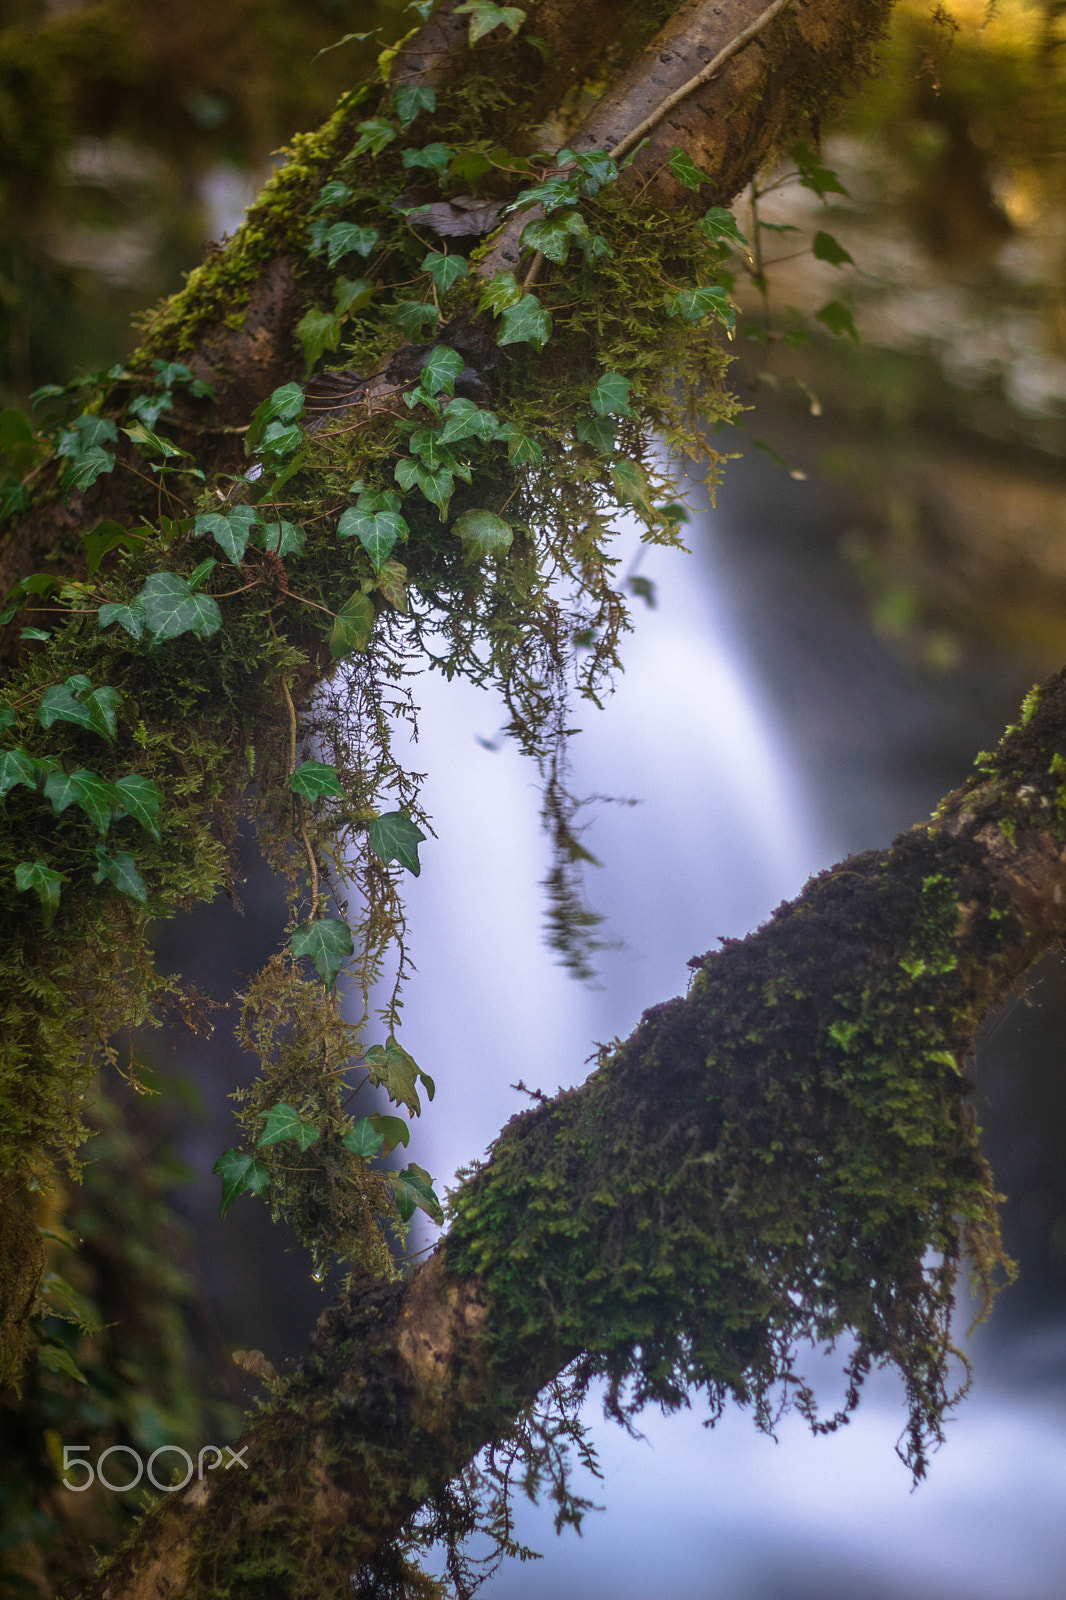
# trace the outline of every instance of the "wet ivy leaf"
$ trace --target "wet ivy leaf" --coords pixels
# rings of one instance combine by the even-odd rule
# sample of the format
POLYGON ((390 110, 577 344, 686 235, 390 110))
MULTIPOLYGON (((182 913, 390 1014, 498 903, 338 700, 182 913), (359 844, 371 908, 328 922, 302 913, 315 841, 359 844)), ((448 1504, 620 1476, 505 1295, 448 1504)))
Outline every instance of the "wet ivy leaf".
POLYGON ((414 486, 418 487, 430 503, 436 506, 441 520, 446 520, 448 507, 454 488, 454 477, 451 471, 444 469, 433 471, 422 463, 411 458, 402 458, 394 468, 396 479, 405 490, 414 486))
POLYGON ((361 591, 357 591, 341 608, 334 621, 329 640, 330 656, 335 660, 344 658, 354 653, 360 653, 366 650, 372 636, 376 614, 373 601, 361 591))
POLYGON ((98 845, 97 853, 98 866, 93 878, 94 883, 101 884, 106 880, 112 883, 119 891, 143 904, 147 903, 147 888, 136 867, 134 859, 129 853, 123 853, 113 858, 107 856, 102 847, 98 845))
POLYGON ((695 191, 704 183, 709 181, 709 175, 697 166, 685 150, 676 145, 671 148, 669 155, 669 167, 674 176, 685 188, 695 191))
POLYGON ((319 1140, 320 1134, 317 1128, 303 1120, 295 1108, 283 1102, 278 1102, 265 1115, 265 1127, 257 1142, 257 1147, 262 1147, 293 1139, 304 1152, 319 1140))
POLYGON ((339 314, 313 309, 303 316, 296 326, 295 332, 303 350, 307 372, 310 373, 326 350, 335 351, 339 343, 343 318, 339 314))
POLYGON ((483 409, 471 400, 460 397, 451 400, 446 409, 443 424, 437 435, 441 444, 446 445, 472 437, 488 443, 496 437, 499 426, 497 418, 491 411, 483 409))
MULTIPOLYGON (((351 1153, 364 1160, 371 1160, 384 1153, 385 1138, 383 1132, 376 1127, 370 1118, 366 1117, 357 1122, 343 1137, 341 1142, 351 1153)), ((397 1121, 401 1119, 389 1119, 397 1121)))
POLYGON ((58 909, 64 875, 53 870, 38 859, 33 862, 24 862, 17 865, 14 870, 16 889, 21 892, 35 892, 39 897, 46 927, 51 925, 58 909))
POLYGON ((233 564, 239 566, 244 557, 248 543, 254 530, 258 525, 258 518, 254 507, 236 506, 225 512, 214 512, 198 515, 195 520, 194 529, 196 537, 212 537, 223 550, 233 564))
POLYGON ((819 156, 805 143, 798 141, 789 146, 788 154, 798 168, 800 184, 824 200, 828 193, 837 193, 850 197, 849 193, 832 170, 822 162, 819 156))
POLYGON ((579 442, 591 444, 601 455, 610 456, 614 451, 616 443, 616 426, 608 417, 591 416, 579 418, 576 424, 576 435, 579 442))
POLYGON ((572 211, 553 215, 530 222, 523 230, 520 241, 523 248, 539 252, 548 260, 556 264, 564 264, 570 252, 572 237, 567 218, 579 215, 572 211))
POLYGON ((204 639, 211 637, 221 626, 221 612, 216 602, 209 596, 195 592, 185 578, 171 572, 160 572, 149 575, 139 595, 147 630, 155 640, 175 638, 189 631, 204 639))
POLYGON ((438 293, 445 293, 461 277, 469 275, 469 268, 465 258, 460 255, 447 255, 441 252, 431 251, 426 254, 421 264, 421 269, 429 274, 438 293))
POLYGON ((402 158, 403 167, 408 170, 424 169, 432 171, 442 182, 446 175, 452 152, 449 146, 441 142, 434 142, 420 149, 407 148, 403 151, 402 158))
POLYGON ((163 412, 173 409, 173 401, 171 396, 165 392, 152 395, 139 395, 130 402, 129 410, 147 430, 152 430, 163 412))
POLYGON ((720 286, 702 286, 665 293, 663 297, 664 307, 668 316, 679 317, 688 324, 698 323, 705 315, 712 314, 731 331, 735 329, 736 311, 726 290, 720 286))
POLYGON ((456 351, 447 345, 437 344, 430 352, 420 374, 420 385, 428 394, 435 395, 442 391, 452 395, 454 391, 454 384, 465 368, 463 357, 456 351))
POLYGON ((453 531, 462 542, 467 561, 481 561, 491 556, 498 557, 505 555, 513 541, 513 530, 508 523, 493 512, 483 509, 471 509, 462 513, 453 524, 453 531))
POLYGON ((408 300, 399 303, 392 312, 392 321, 399 326, 409 341, 418 343, 425 334, 435 332, 440 320, 439 313, 435 305, 408 300))
POLYGON ((158 455, 166 460, 174 458, 189 458, 189 453, 164 437, 153 432, 143 424, 139 423, 132 428, 121 429, 143 453, 158 455))
POLYGON ((19 636, 21 640, 26 641, 45 642, 51 638, 51 632, 28 626, 22 628, 19 636))
POLYGON ((384 118, 377 117, 361 121, 356 128, 360 136, 352 152, 353 159, 365 153, 377 157, 398 135, 398 130, 394 123, 384 118))
POLYGON ((839 268, 847 264, 855 264, 849 252, 831 235, 827 232, 819 230, 814 236, 812 243, 812 252, 815 258, 839 268))
POLYGON ((633 506, 648 521, 659 521, 658 515, 650 497, 650 491, 644 470, 639 463, 629 459, 623 459, 611 465, 610 472, 615 490, 621 500, 633 506))
POLYGON ((503 25, 513 36, 526 18, 526 11, 514 6, 494 4, 494 0, 464 0, 464 3, 455 8, 455 15, 468 14, 471 18, 469 29, 469 42, 472 47, 488 33, 503 25))
POLYGON ((118 430, 109 418, 85 413, 73 419, 61 433, 56 451, 57 457, 75 459, 91 448, 118 441, 118 430))
POLYGON ((364 1060, 373 1082, 384 1087, 394 1103, 406 1106, 414 1115, 420 1115, 421 1109, 416 1080, 421 1076, 417 1063, 403 1048, 394 1035, 390 1035, 385 1046, 375 1045, 366 1050, 364 1060))
POLYGON ((297 383, 289 383, 276 389, 254 412, 252 422, 245 439, 245 453, 253 453, 270 423, 277 421, 285 425, 293 423, 303 412, 305 404, 303 389, 297 383))
POLYGON ((348 508, 342 515, 338 524, 338 536, 342 538, 356 538, 362 545, 370 559, 375 572, 379 571, 399 539, 405 538, 409 527, 399 510, 399 497, 392 491, 362 491, 355 506, 348 508))
POLYGON ((392 97, 393 105, 402 129, 406 129, 422 112, 433 112, 436 107, 436 91, 428 85, 409 84, 401 84, 394 89, 392 97))
POLYGON ((15 786, 22 785, 32 788, 37 788, 37 774, 33 759, 24 751, 17 749, 0 752, 0 800, 15 786))
POLYGON ((547 215, 566 206, 575 206, 581 197, 576 176, 567 175, 551 177, 520 192, 517 198, 506 208, 505 213, 527 209, 539 204, 547 215))
POLYGON ((479 314, 488 309, 498 316, 507 308, 517 303, 522 297, 522 292, 512 272, 503 271, 496 274, 481 294, 478 305, 479 314))
POLYGON ((413 1163, 401 1172, 388 1174, 393 1190, 397 1209, 403 1222, 409 1222, 416 1208, 421 1209, 437 1224, 443 1224, 444 1216, 440 1202, 433 1189, 430 1173, 413 1163))
POLYGON ((72 804, 77 804, 97 827, 101 835, 107 832, 113 812, 122 805, 113 785, 91 772, 81 769, 69 775, 61 770, 50 773, 44 781, 44 793, 56 814, 60 814, 72 804))
POLYGON ((353 191, 347 183, 340 179, 335 178, 326 182, 319 191, 318 196, 311 209, 314 212, 343 204, 351 195, 353 191))
POLYGON ((224 1151, 211 1170, 222 1178, 222 1195, 219 1210, 220 1218, 224 1216, 237 1197, 246 1192, 261 1196, 268 1192, 270 1181, 268 1169, 250 1154, 236 1149, 224 1151))
POLYGON ((413 454, 417 455, 430 470, 436 471, 442 468, 457 475, 465 475, 462 470, 464 465, 451 449, 443 443, 437 430, 426 427, 415 428, 410 438, 410 446, 413 454))
POLYGON ((384 561, 378 574, 375 588, 389 604, 402 614, 406 615, 408 610, 407 579, 407 568, 399 562, 391 558, 384 561))
POLYGON ((99 523, 81 536, 85 547, 87 575, 92 577, 99 568, 104 556, 120 546, 132 550, 143 549, 143 540, 127 531, 121 524, 111 519, 99 523))
POLYGON ((60 490, 66 502, 75 491, 83 491, 91 487, 101 475, 108 474, 113 470, 116 458, 113 454, 99 446, 93 446, 73 459, 60 478, 60 490))
POLYGON ((417 846, 427 837, 418 826, 402 812, 397 811, 381 815, 371 820, 368 827, 369 844, 372 851, 385 865, 395 860, 417 877, 421 874, 417 846))
POLYGON ((330 227, 324 236, 324 242, 328 249, 328 265, 332 267, 345 256, 354 252, 366 257, 370 255, 379 237, 378 230, 368 225, 340 222, 330 227))
POLYGON ((335 919, 318 919, 303 923, 294 931, 291 942, 293 953, 297 958, 308 957, 327 987, 332 986, 345 961, 354 951, 354 943, 351 931, 345 923, 335 919))
POLYGON ((508 461, 515 466, 531 465, 540 466, 543 460, 543 452, 541 446, 535 439, 521 431, 514 423, 508 422, 499 426, 496 439, 507 444, 508 461))
POLYGON ((501 346, 518 342, 527 342, 538 352, 543 349, 552 332, 552 318, 550 313, 533 294, 524 294, 519 301, 503 309, 497 343, 501 346))
POLYGON ((101 606, 98 613, 98 626, 103 629, 117 622, 138 642, 143 638, 145 622, 143 605, 139 597, 130 605, 108 603, 101 606))
POLYGON ((739 228, 734 216, 728 209, 721 207, 710 207, 698 224, 711 242, 715 243, 724 241, 745 252, 749 247, 748 241, 739 228))
POLYGON ((312 800, 328 797, 346 798, 346 792, 334 767, 316 760, 305 760, 296 768, 291 777, 290 784, 293 792, 305 798, 312 800))
POLYGON ((627 417, 631 415, 631 409, 629 401, 631 381, 614 372, 606 372, 590 390, 590 401, 593 411, 600 417, 616 416, 627 417))
POLYGON ((830 300, 815 313, 816 320, 820 322, 836 337, 848 336, 854 343, 859 344, 859 336, 851 310, 839 300, 830 300))
POLYGON ((255 535, 255 542, 260 548, 272 552, 282 558, 290 554, 302 554, 305 548, 306 538, 305 529, 282 518, 260 526, 255 535))
POLYGON ((119 797, 122 806, 157 842, 161 839, 157 820, 163 797, 162 790, 150 779, 140 774, 129 774, 117 781, 113 786, 119 797))
POLYGON ((374 283, 366 279, 350 280, 342 277, 337 279, 333 287, 335 308, 338 316, 346 316, 359 309, 369 302, 375 291, 374 283))
POLYGON ((65 721, 95 732, 110 740, 115 738, 117 730, 117 712, 122 696, 117 689, 106 687, 90 692, 89 680, 78 673, 63 684, 50 686, 43 694, 38 716, 41 726, 47 729, 58 721, 65 721))

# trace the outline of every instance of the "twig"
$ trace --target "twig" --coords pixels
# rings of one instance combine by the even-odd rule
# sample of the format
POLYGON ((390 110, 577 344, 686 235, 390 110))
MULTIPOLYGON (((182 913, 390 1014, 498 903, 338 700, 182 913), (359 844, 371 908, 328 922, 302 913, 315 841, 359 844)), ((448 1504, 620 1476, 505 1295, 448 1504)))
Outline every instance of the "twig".
MULTIPOLYGON (((302 797, 295 794, 295 808, 300 834, 308 860, 311 879, 312 917, 316 916, 318 911, 318 889, 319 877, 317 861, 306 831, 302 797)), ((297 741, 297 717, 289 688, 288 679, 283 677, 281 683, 289 718, 289 757, 288 774, 290 781, 296 769, 297 741)))

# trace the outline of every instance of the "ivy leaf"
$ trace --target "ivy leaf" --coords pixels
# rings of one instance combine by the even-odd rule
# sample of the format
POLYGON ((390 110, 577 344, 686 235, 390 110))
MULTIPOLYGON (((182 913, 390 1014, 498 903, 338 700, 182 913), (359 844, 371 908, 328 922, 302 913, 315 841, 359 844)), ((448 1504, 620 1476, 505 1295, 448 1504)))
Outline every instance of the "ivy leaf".
POLYGON ((468 264, 464 257, 454 254, 447 255, 437 251, 429 251, 421 263, 421 269, 429 274, 438 293, 446 293, 459 278, 469 274, 468 264))
POLYGON ((85 547, 87 576, 92 576, 99 568, 104 556, 120 546, 133 550, 143 548, 143 540, 130 533, 114 520, 105 520, 81 535, 85 547))
POLYGON ((539 252, 547 259, 557 264, 564 264, 569 254, 572 238, 567 219, 579 215, 575 211, 557 214, 530 222, 523 230, 520 242, 523 248, 539 252))
POLYGON ((92 772, 82 769, 68 775, 60 770, 49 774, 44 781, 44 793, 56 814, 60 814, 72 804, 77 804, 95 825, 102 835, 107 832, 113 813, 121 804, 115 787, 92 772))
POLYGON ((579 442, 591 444, 601 455, 608 456, 614 453, 616 442, 616 425, 606 417, 591 416, 579 418, 576 424, 576 435, 579 442))
POLYGON ((628 417, 632 414, 629 400, 631 381, 614 372, 606 372, 590 390, 590 401, 593 411, 600 417, 616 416, 628 417))
POLYGON ((293 1107, 283 1102, 278 1102, 265 1115, 265 1127, 257 1142, 258 1148, 289 1140, 295 1140, 301 1151, 305 1151, 319 1139, 320 1133, 316 1127, 304 1121, 293 1107))
POLYGON ((705 182, 709 181, 709 175, 697 166, 685 150, 676 145, 671 148, 669 155, 669 167, 674 176, 685 188, 695 191, 705 182))
POLYGON ((211 637, 221 626, 221 613, 217 604, 210 596, 194 592, 188 580, 174 573, 161 572, 150 575, 137 598, 141 602, 147 630, 155 640, 175 638, 189 631, 204 639, 211 637))
POLYGON ((329 639, 330 654, 334 660, 342 659, 354 653, 362 653, 367 649, 373 632, 375 617, 375 610, 372 600, 361 591, 357 591, 341 608, 334 620, 329 639))
POLYGON ((815 233, 812 243, 812 252, 815 258, 839 268, 847 264, 855 264, 849 252, 830 234, 821 230, 815 233))
POLYGON ((66 881, 63 875, 48 867, 38 858, 33 862, 24 862, 17 865, 14 870, 16 889, 21 892, 34 891, 40 899, 45 925, 50 926, 54 920, 59 904, 62 883, 66 881))
POLYGON ((270 1181, 268 1169, 250 1154, 236 1149, 224 1151, 211 1170, 222 1178, 222 1195, 219 1210, 220 1218, 224 1216, 236 1198, 246 1191, 261 1196, 268 1192, 270 1181))
POLYGON ((433 471, 420 461, 407 457, 398 461, 394 470, 396 479, 404 490, 416 485, 430 502, 437 507, 441 522, 446 519, 448 506, 454 489, 454 477, 452 472, 446 469, 433 471))
POLYGON ((33 760, 26 752, 20 749, 0 751, 0 800, 14 787, 21 784, 36 789, 37 775, 33 760))
POLYGON ((464 465, 450 448, 443 443, 437 430, 426 427, 417 427, 410 437, 411 452, 421 459, 425 466, 434 471, 443 468, 458 475, 466 476, 462 469, 464 465))
POLYGON ((442 182, 446 175, 452 152, 449 146, 441 142, 434 142, 420 149, 406 148, 402 154, 402 163, 405 170, 424 169, 432 171, 442 182))
POLYGON ((312 800, 328 797, 346 798, 346 792, 334 767, 316 760, 305 760, 296 768, 291 777, 290 784, 293 792, 305 798, 312 800))
POLYGON ((430 1175, 426 1170, 412 1163, 403 1172, 387 1174, 394 1193, 394 1199, 402 1222, 409 1222, 416 1208, 421 1209, 437 1224, 443 1224, 444 1217, 440 1201, 433 1190, 430 1175))
POLYGON ((245 451, 250 454, 254 451, 269 424, 277 420, 285 425, 293 423, 304 411, 305 400, 302 388, 297 383, 289 383, 276 389, 253 413, 252 423, 245 438, 245 451))
POLYGON ((212 537, 223 550, 233 564, 240 566, 253 531, 259 525, 255 508, 241 505, 224 512, 212 512, 196 516, 193 533, 198 537, 212 537))
POLYGON ((376 588, 386 601, 402 614, 406 615, 408 610, 408 601, 406 585, 407 568, 394 559, 387 559, 383 564, 377 576, 376 588))
POLYGON ((73 459, 61 476, 60 488, 65 501, 69 501, 72 493, 90 488, 100 476, 112 472, 116 461, 115 455, 99 446, 93 446, 73 459))
POLYGON ((484 509, 471 509, 462 513, 453 524, 453 531, 463 543, 467 562, 481 561, 490 556, 504 556, 510 547, 513 539, 513 531, 510 525, 496 514, 484 509))
POLYGON ((346 255, 354 252, 366 257, 370 255, 379 236, 376 229, 367 225, 339 222, 330 227, 324 237, 324 242, 328 249, 328 260, 330 268, 346 255))
POLYGON ((816 153, 803 142, 799 141, 789 146, 788 152, 798 169, 800 184, 824 200, 828 193, 837 193, 847 196, 849 193, 832 170, 824 164, 816 153))
POLYGON ((352 151, 353 159, 367 152, 376 157, 399 135, 396 126, 389 120, 378 117, 365 120, 356 125, 360 136, 352 151))
POLYGON ((411 819, 401 812, 397 811, 381 815, 371 820, 368 827, 369 845, 374 854, 386 865, 395 860, 417 877, 421 874, 418 856, 418 844, 426 839, 426 835, 411 819))
POLYGON ((495 316, 518 302, 522 296, 522 292, 512 272, 502 271, 496 274, 481 294, 478 305, 479 314, 487 309, 492 311, 495 316))
POLYGON ((436 434, 440 444, 446 445, 472 437, 487 443, 495 438, 499 427, 498 420, 492 412, 481 408, 473 401, 460 397, 451 400, 447 407, 443 424, 436 434))
POLYGON ((117 710, 122 698, 117 689, 106 687, 90 692, 89 680, 80 674, 67 679, 62 686, 54 685, 44 691, 38 715, 39 724, 46 729, 58 721, 65 721, 95 732, 110 740, 115 738, 117 730, 117 710))
POLYGON ((375 286, 370 280, 362 279, 351 280, 341 277, 334 283, 334 302, 338 316, 346 316, 368 303, 375 291, 375 286))
POLYGON ((493 0, 464 0, 464 3, 455 8, 455 15, 469 14, 471 18, 469 29, 469 42, 471 47, 487 34, 499 26, 505 26, 513 36, 526 18, 526 13, 522 8, 496 5, 493 0))
POLYGON ((351 196, 353 192, 350 186, 342 180, 336 178, 327 181, 319 191, 317 199, 311 209, 314 212, 340 205, 351 196))
POLYGON ((98 866, 93 878, 94 883, 100 884, 108 880, 124 894, 144 904, 147 902, 147 888, 136 867, 133 857, 127 853, 123 853, 114 858, 108 857, 101 846, 97 846, 98 866))
POLYGON ((131 605, 108 603, 101 606, 98 613, 98 626, 103 629, 117 622, 138 642, 143 638, 145 621, 143 604, 138 596, 131 605))
POLYGON ((701 286, 665 293, 662 299, 668 316, 682 318, 686 323, 694 324, 700 321, 705 315, 712 314, 731 331, 735 329, 736 311, 726 290, 720 286, 701 286))
POLYGON ((536 352, 541 351, 551 335, 553 325, 551 316, 534 294, 524 294, 519 301, 503 309, 500 329, 497 335, 497 343, 501 346, 518 342, 529 342, 536 352))
POLYGON ((360 1120, 343 1136, 341 1142, 351 1153, 364 1160, 371 1160, 384 1153, 384 1133, 377 1128, 368 1116, 360 1120))
POLYGON ((75 417, 61 433, 56 452, 57 457, 75 459, 94 447, 100 447, 107 443, 115 443, 118 439, 118 432, 114 423, 108 418, 87 413, 75 417))
POLYGON ((421 1074, 416 1061, 404 1050, 394 1035, 390 1036, 385 1046, 375 1045, 367 1050, 364 1058, 373 1083, 383 1086, 394 1103, 406 1106, 415 1115, 422 1114, 416 1083, 421 1074))
POLYGON ((303 923, 293 932, 291 944, 293 953, 297 958, 309 957, 322 980, 331 988, 345 961, 354 951, 354 943, 351 931, 345 923, 336 919, 318 919, 303 923))
POLYGON ((859 336, 851 310, 839 300, 830 300, 815 313, 816 320, 822 323, 835 337, 848 336, 854 343, 859 344, 859 336))
POLYGON ((455 382, 465 369, 465 363, 462 356, 449 346, 439 344, 432 348, 422 368, 420 375, 420 386, 428 394, 435 395, 443 391, 453 395, 455 382))
POLYGON ((605 149, 581 152, 565 147, 556 153, 556 164, 561 168, 575 165, 580 169, 581 175, 579 186, 582 194, 591 199, 602 187, 617 180, 619 170, 616 162, 605 149))
POLYGON ((163 411, 173 410, 172 397, 167 393, 158 393, 153 395, 139 395, 130 402, 129 410, 147 430, 153 429, 163 411))
POLYGON ((66 1347, 57 1342, 50 1340, 39 1345, 37 1352, 37 1359, 40 1365, 57 1376, 69 1379, 84 1384, 88 1381, 66 1347))
POLYGON ((646 520, 653 521, 659 520, 650 496, 650 491, 644 470, 639 463, 629 459, 622 459, 611 466, 610 473, 615 490, 621 500, 632 505, 646 520))
POLYGON ((182 457, 189 458, 189 453, 164 437, 153 432, 141 423, 137 423, 133 428, 121 429, 142 452, 161 456, 165 460, 182 457))
POLYGON ((136 820, 157 842, 161 839, 157 820, 163 797, 162 791, 151 779, 137 774, 128 774, 113 785, 126 812, 136 820))
POLYGON ((420 85, 400 85, 394 90, 392 98, 394 108, 402 129, 406 129, 422 111, 433 112, 436 107, 436 98, 435 91, 432 87, 420 85))
POLYGON ((342 319, 339 314, 313 309, 303 316, 296 326, 295 331, 303 350, 307 373, 311 371, 326 350, 336 351, 340 339, 342 319))
POLYGON ((710 207, 698 224, 711 242, 727 241, 738 248, 745 251, 749 249, 749 242, 740 230, 734 217, 728 209, 721 207, 710 207))
POLYGON ((369 1119, 372 1125, 384 1138, 382 1153, 385 1157, 401 1144, 405 1147, 409 1146, 411 1134, 409 1123, 403 1118, 381 1113, 373 1113, 369 1119))
POLYGON ((543 460, 543 452, 541 446, 535 439, 521 431, 514 423, 508 422, 499 426, 496 437, 500 442, 506 442, 509 463, 516 466, 530 465, 539 467, 543 460))
POLYGON ((370 559, 375 572, 379 571, 399 539, 405 538, 408 532, 408 524, 398 510, 398 496, 393 492, 362 491, 356 505, 347 509, 342 515, 338 524, 338 536, 342 538, 357 538, 362 545, 370 559))
POLYGON ((440 315, 435 305, 406 300, 399 303, 392 311, 392 321, 399 326, 409 341, 419 343, 424 333, 435 331, 440 321, 440 315))
POLYGON ((302 554, 305 548, 306 536, 305 529, 282 518, 259 527, 255 537, 255 543, 261 548, 272 552, 282 558, 290 554, 302 554))

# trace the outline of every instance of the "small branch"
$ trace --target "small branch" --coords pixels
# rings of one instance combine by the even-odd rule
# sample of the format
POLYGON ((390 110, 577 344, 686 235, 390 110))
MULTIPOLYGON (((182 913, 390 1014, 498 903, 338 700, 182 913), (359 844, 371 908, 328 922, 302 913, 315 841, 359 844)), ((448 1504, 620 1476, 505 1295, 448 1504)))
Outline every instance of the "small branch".
MULTIPOLYGON (((316 916, 318 911, 319 875, 317 861, 307 834, 302 797, 294 794, 296 818, 307 857, 311 879, 312 917, 316 916)), ((296 713, 287 678, 282 678, 281 683, 289 718, 289 752, 288 775, 290 781, 296 769, 297 737, 298 730, 296 713)))

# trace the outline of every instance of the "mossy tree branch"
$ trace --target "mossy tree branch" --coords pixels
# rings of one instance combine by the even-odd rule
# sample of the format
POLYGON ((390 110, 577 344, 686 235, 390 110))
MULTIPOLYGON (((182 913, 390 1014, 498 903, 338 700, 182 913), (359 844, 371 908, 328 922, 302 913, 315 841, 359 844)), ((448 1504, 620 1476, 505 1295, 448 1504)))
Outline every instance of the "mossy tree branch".
POLYGON ((770 1427, 782 1399, 794 1401, 822 1429, 797 1361, 800 1345, 850 1339, 848 1411, 871 1365, 893 1364, 903 1376, 909 1409, 903 1453, 919 1475, 949 1403, 951 1284, 964 1252, 985 1295, 1001 1258, 990 1179, 979 1151, 963 1075, 978 1024, 1066 928, 1066 673, 1029 697, 1021 721, 926 824, 823 874, 756 933, 697 960, 688 996, 651 1009, 630 1039, 611 1050, 585 1084, 514 1119, 454 1200, 452 1229, 429 1262, 403 1284, 364 1284, 323 1316, 301 1372, 280 1382, 246 1434, 248 1474, 220 1475, 159 1507, 90 1593, 99 1600, 174 1600, 209 1593, 290 1600, 347 1593, 351 1574, 393 1542, 420 1501, 431 1498, 569 1362, 586 1378, 606 1376, 610 1406, 627 1414, 650 1399, 672 1408, 699 1386, 716 1412, 733 1397, 770 1427))

